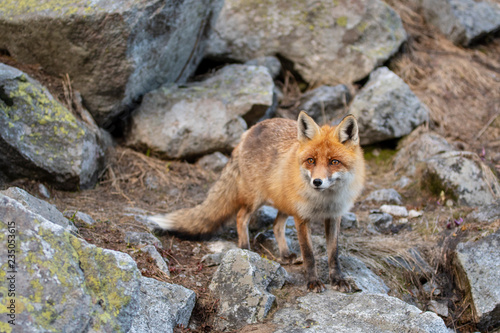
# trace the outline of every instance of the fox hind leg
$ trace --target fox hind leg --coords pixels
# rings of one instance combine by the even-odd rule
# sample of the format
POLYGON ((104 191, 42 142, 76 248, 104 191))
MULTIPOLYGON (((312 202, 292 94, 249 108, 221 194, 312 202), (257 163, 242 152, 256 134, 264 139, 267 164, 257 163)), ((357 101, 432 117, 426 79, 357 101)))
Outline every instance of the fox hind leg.
POLYGON ((250 249, 249 234, 248 227, 251 215, 253 212, 248 207, 242 206, 237 214, 237 226, 238 242, 238 246, 243 249, 250 249))

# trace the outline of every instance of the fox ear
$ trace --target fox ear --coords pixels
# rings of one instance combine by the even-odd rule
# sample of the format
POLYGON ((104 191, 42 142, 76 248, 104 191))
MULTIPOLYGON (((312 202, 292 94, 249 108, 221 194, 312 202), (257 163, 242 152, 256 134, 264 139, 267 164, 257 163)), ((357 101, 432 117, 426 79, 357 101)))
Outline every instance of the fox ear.
POLYGON ((298 141, 304 142, 310 140, 320 132, 320 128, 311 117, 307 115, 304 111, 301 111, 298 117, 297 126, 298 124, 298 141))
POLYGON ((341 143, 345 143, 350 140, 353 144, 358 144, 359 140, 358 130, 358 126, 356 118, 352 115, 347 115, 336 128, 335 133, 341 143))

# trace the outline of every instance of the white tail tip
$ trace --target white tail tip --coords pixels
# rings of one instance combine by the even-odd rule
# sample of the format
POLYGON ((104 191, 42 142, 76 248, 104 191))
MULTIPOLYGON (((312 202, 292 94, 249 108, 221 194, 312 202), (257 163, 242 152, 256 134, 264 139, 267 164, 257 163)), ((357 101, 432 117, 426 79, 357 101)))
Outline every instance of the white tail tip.
POLYGON ((168 214, 166 215, 158 215, 150 216, 148 219, 153 222, 157 224, 159 228, 166 230, 172 230, 174 226, 174 222, 171 218, 170 219, 168 214))

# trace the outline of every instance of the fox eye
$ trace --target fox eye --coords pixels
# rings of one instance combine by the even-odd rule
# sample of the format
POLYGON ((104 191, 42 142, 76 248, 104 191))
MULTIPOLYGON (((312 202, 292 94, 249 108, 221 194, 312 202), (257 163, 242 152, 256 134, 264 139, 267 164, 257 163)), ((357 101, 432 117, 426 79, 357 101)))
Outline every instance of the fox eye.
POLYGON ((306 160, 308 164, 312 165, 315 164, 315 160, 313 158, 309 158, 306 160))
POLYGON ((331 165, 339 165, 340 163, 340 161, 335 159, 332 159, 330 162, 331 165))

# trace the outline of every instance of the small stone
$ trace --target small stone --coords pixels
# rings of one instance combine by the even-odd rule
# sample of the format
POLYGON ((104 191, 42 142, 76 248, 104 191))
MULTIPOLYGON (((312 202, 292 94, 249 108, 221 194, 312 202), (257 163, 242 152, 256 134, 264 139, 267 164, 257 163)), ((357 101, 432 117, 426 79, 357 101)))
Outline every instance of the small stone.
POLYGON ((85 213, 78 211, 72 210, 68 210, 63 212, 63 215, 70 220, 77 222, 82 224, 89 225, 89 226, 95 224, 96 222, 91 216, 85 213))
POLYGON ((402 206, 392 205, 382 205, 379 210, 385 213, 390 214, 393 216, 403 217, 407 217, 408 216, 408 212, 406 208, 407 207, 402 206))
POLYGON ((374 191, 369 194, 365 200, 365 201, 377 203, 383 203, 401 205, 402 203, 402 199, 400 195, 396 190, 391 188, 392 189, 382 189, 374 191))
POLYGON ((393 219, 392 215, 385 213, 371 213, 369 216, 370 223, 374 225, 377 231, 384 233, 385 233, 389 232, 392 225, 393 219))
POLYGON ((139 250, 146 253, 148 253, 155 262, 158 268, 169 276, 170 276, 170 274, 169 270, 168 263, 160 254, 154 245, 146 245, 139 250))
POLYGON ((162 244, 159 239, 150 233, 144 232, 130 232, 130 231, 125 233, 125 241, 127 244, 136 245, 153 245, 159 248, 163 248, 162 244))
POLYGON ((44 197, 47 199, 50 199, 50 193, 46 186, 45 185, 40 183, 38 186, 39 193, 44 197))
POLYGON ((271 292, 282 287, 285 282, 287 275, 286 271, 278 263, 262 258, 256 253, 246 250, 236 249, 228 251, 219 267, 214 275, 209 288, 220 300, 215 325, 220 330, 236 330, 247 324, 255 323, 262 320, 266 317, 275 301, 276 297, 271 292))
POLYGON ((411 220, 411 218, 415 218, 423 216, 423 212, 422 212, 415 210, 411 210, 408 212, 408 216, 411 220))
POLYGON ((402 189, 406 188, 406 187, 412 183, 411 179, 405 176, 403 176, 397 181, 393 184, 396 187, 402 189))
POLYGON ((202 168, 206 170, 210 170, 215 172, 219 172, 222 170, 229 160, 225 155, 220 152, 216 152, 211 154, 207 155, 204 156, 197 161, 197 164, 201 166, 202 168))
POLYGON ((341 228, 344 229, 349 229, 356 228, 358 225, 358 220, 356 214, 352 213, 353 212, 349 212, 345 214, 344 214, 341 219, 341 228))
POLYGON ((433 311, 437 314, 443 317, 448 317, 449 313, 447 303, 441 302, 439 302, 435 300, 431 300, 429 303, 429 309, 433 311))

